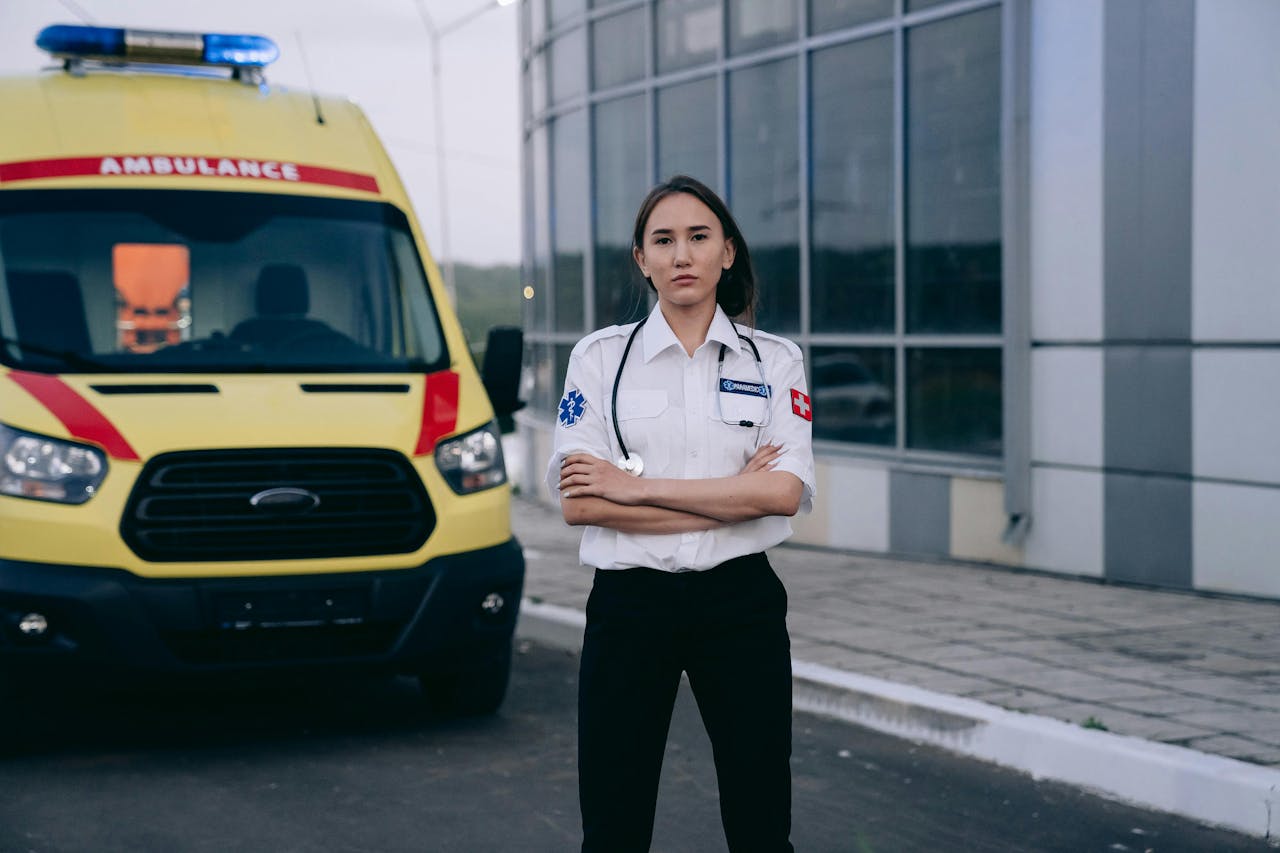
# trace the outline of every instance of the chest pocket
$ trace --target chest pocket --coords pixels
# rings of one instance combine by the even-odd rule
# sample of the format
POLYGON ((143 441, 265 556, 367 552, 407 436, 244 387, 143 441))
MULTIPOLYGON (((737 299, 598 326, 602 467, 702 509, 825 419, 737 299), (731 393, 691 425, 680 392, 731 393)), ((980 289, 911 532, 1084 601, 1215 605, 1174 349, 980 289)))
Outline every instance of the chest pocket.
POLYGON ((714 403, 709 408, 708 414, 712 453, 717 465, 718 475, 727 476, 739 473, 746 462, 758 447, 762 439, 762 431, 758 426, 746 427, 739 425, 738 421, 750 421, 755 424, 761 424, 766 417, 769 401, 763 397, 725 392, 720 395, 719 410, 714 403))
POLYGON ((643 389, 626 390, 619 389, 617 401, 617 415, 622 436, 630 452, 641 456, 645 464, 645 470, 657 475, 668 467, 673 439, 666 424, 669 405, 667 392, 663 390, 643 389))
MULTIPOLYGON (((749 421, 756 425, 761 424, 767 419, 770 400, 761 395, 722 392, 718 394, 717 406, 712 407, 712 416, 734 424, 741 431, 749 428, 737 426, 740 421, 749 421)), ((752 382, 751 386, 758 386, 758 380, 752 382)))

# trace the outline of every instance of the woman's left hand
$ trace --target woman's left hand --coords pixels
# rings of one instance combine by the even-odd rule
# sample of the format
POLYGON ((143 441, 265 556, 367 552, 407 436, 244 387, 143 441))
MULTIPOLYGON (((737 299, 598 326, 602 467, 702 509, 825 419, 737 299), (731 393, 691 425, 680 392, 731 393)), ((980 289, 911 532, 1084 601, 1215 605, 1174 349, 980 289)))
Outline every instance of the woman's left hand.
POLYGON ((559 489, 563 498, 587 497, 600 497, 622 505, 639 505, 640 481, 611 463, 585 453, 575 453, 566 457, 560 469, 559 489))

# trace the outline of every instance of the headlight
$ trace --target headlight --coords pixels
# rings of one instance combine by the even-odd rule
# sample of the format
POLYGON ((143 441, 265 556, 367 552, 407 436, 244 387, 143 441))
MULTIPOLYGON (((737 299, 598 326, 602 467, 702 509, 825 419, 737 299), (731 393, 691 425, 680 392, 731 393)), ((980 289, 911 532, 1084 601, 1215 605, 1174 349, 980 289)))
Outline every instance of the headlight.
POLYGON ((491 423, 467 434, 440 443, 434 452, 438 469, 455 492, 459 494, 466 494, 497 486, 507 482, 499 433, 495 424, 491 423))
POLYGON ((107 464, 105 455, 96 448, 17 430, 0 424, 0 494, 72 504, 82 504, 94 496, 106 473, 107 464))

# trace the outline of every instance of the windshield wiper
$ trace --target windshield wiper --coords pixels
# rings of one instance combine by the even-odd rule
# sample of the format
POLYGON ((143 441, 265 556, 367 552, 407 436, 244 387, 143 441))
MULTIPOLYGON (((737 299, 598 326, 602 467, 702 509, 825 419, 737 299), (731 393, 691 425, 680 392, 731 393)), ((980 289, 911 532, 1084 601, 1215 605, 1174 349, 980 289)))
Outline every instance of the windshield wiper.
POLYGON ((26 342, 16 338, 0 336, 0 344, 7 346, 16 346, 27 352, 56 359, 62 362, 66 366, 79 369, 85 372, 105 372, 112 369, 109 365, 74 351, 46 347, 26 342))

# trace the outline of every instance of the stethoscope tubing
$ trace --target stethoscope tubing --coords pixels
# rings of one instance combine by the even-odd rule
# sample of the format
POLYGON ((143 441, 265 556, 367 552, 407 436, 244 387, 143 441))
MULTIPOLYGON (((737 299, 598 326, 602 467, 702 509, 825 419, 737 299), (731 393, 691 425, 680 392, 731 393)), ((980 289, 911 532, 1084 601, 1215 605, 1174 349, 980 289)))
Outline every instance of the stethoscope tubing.
POLYGON ((611 399, 611 411, 613 428, 624 460, 630 460, 630 455, 621 434, 617 416, 617 402, 618 390, 622 373, 637 334, 647 321, 647 316, 637 323, 628 339, 618 366, 613 383, 611 399))
MULTIPOLYGON (((636 336, 647 321, 648 316, 639 321, 629 336, 616 371, 611 394, 611 405, 612 425, 624 460, 630 462, 631 458, 622 436, 617 415, 617 398, 621 376, 636 336)), ((749 337, 739 332, 731 320, 731 324, 740 339, 746 342, 752 351, 764 384, 766 401, 769 397, 769 391, 763 368, 762 358, 754 341, 749 337)), ((718 368, 722 368, 726 350, 726 346, 722 343, 720 347, 718 359, 718 368)), ((737 422, 739 426, 751 427, 763 425, 746 420, 737 422)))

